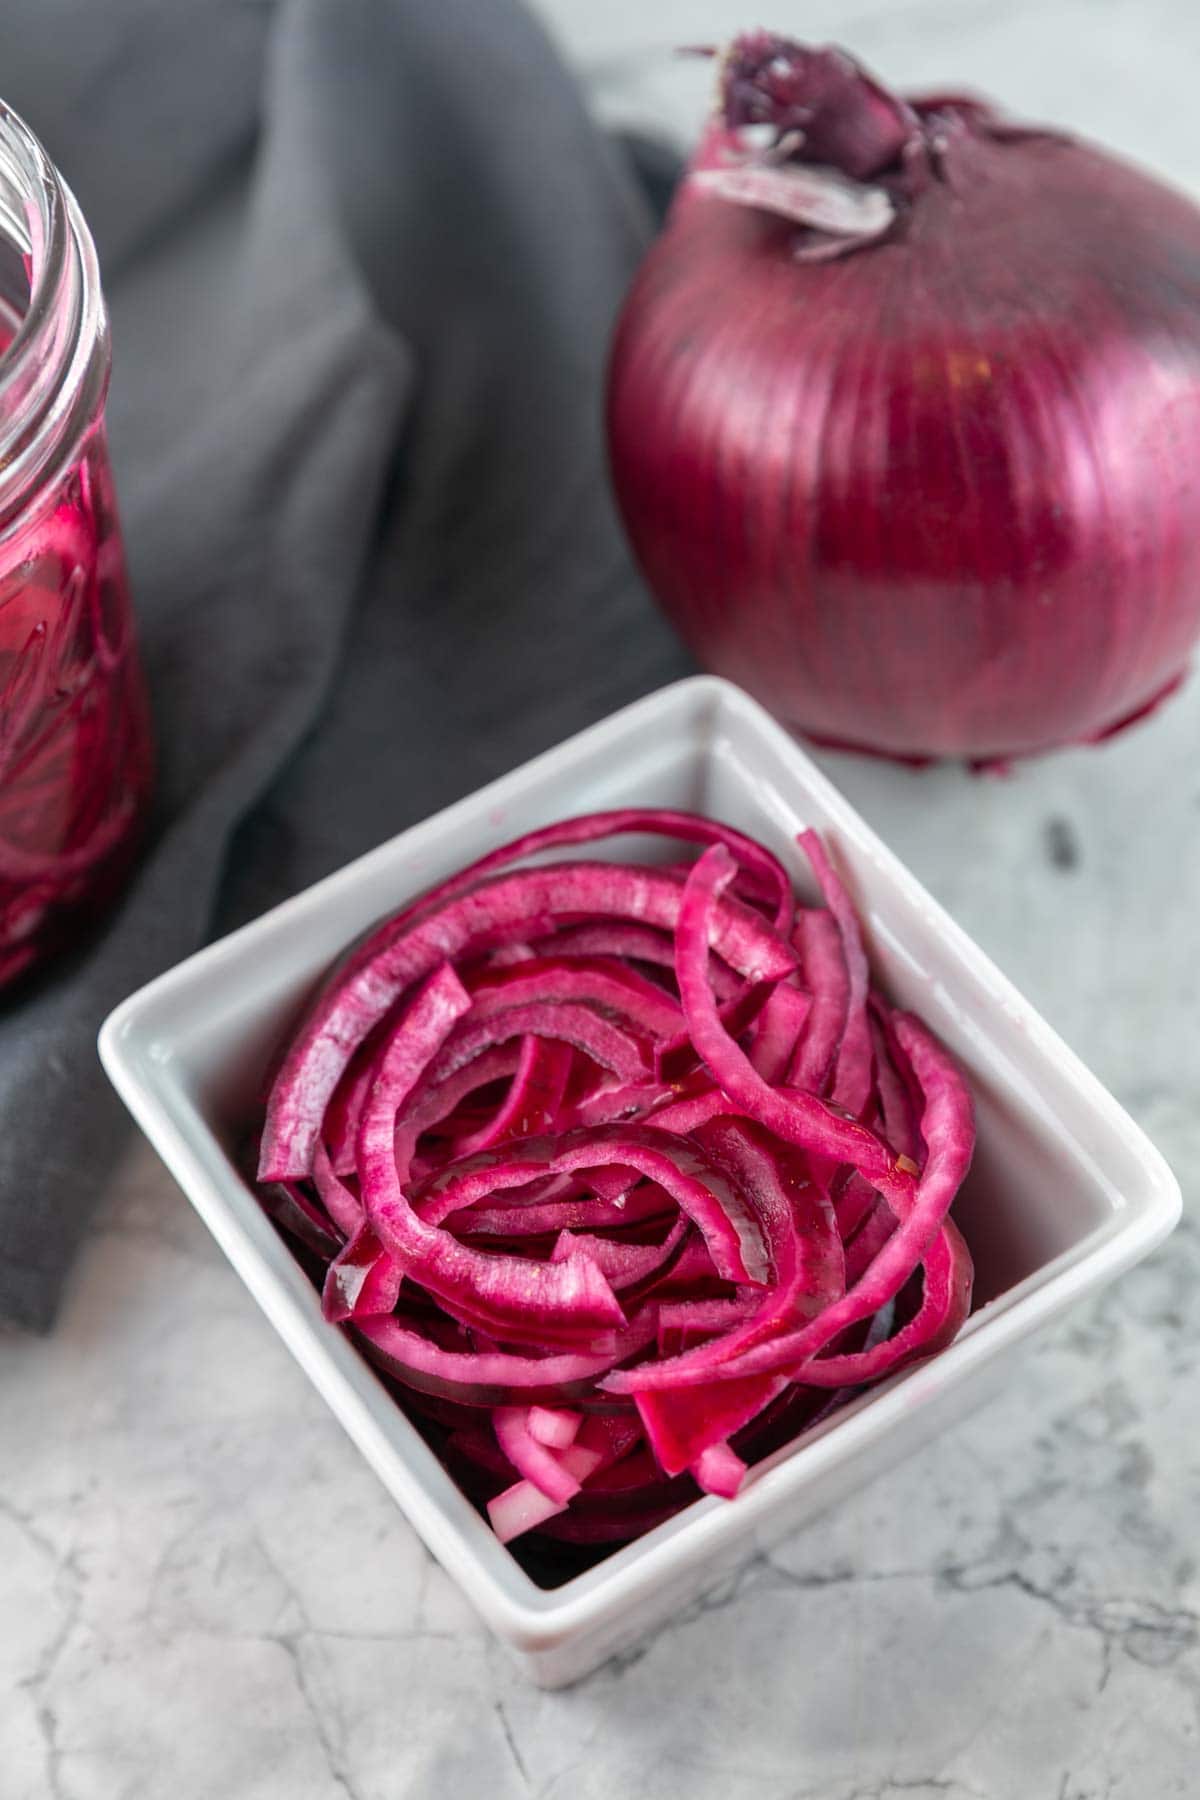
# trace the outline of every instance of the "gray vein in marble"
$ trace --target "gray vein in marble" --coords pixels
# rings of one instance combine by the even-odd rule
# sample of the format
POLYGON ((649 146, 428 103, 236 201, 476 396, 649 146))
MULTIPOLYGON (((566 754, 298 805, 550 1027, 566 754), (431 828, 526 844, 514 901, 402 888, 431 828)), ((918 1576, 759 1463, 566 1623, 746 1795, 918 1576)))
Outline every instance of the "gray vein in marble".
POLYGON ((532 1793, 529 1782, 529 1774, 518 1746, 502 1700, 498 1698, 492 1703, 515 1767, 526 1791, 532 1793))

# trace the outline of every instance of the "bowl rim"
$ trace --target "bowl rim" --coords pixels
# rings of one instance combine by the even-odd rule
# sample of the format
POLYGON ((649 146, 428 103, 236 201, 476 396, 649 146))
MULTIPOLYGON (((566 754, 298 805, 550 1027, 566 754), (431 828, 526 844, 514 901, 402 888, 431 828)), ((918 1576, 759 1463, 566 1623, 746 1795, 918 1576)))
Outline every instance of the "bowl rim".
POLYGON ((743 691, 719 677, 699 674, 668 685, 617 711, 392 837, 158 975, 116 1006, 100 1027, 100 1061, 118 1093, 279 1334, 415 1529, 496 1633, 522 1652, 547 1650, 636 1606, 641 1599, 684 1576, 695 1560, 724 1553, 786 1499, 895 1428, 935 1393, 946 1391, 1150 1252, 1173 1230, 1183 1207, 1179 1185, 1165 1160, 1134 1120, 974 941, 946 912, 785 729, 743 691), (1144 1185, 1122 1210, 973 1314, 957 1339, 934 1358, 898 1373, 759 1465, 735 1504, 704 1496, 594 1567, 554 1588, 539 1587, 494 1536, 344 1333, 331 1334, 305 1281, 322 1332, 282 1272, 271 1246, 304 1278, 263 1214, 261 1238, 227 1191, 230 1180, 254 1203, 201 1110, 172 1072, 171 1052, 154 1043, 155 1012, 177 1003, 215 972, 239 963, 265 939, 324 911, 378 870, 387 870, 425 840, 532 789, 570 752, 577 761, 589 761, 618 730, 683 721, 692 710, 711 715, 713 734, 723 711, 772 748, 826 810, 835 829, 869 854, 877 876, 933 923, 953 961, 984 982, 993 1003, 1021 1021, 1032 1048, 1055 1061, 1065 1078, 1137 1162, 1144 1185), (182 1118, 225 1166, 224 1187, 190 1138, 182 1118), (412 1467, 389 1441, 395 1430, 406 1440, 412 1467), (458 1500, 447 1519, 435 1503, 447 1503, 446 1483, 458 1500), (149 1023, 152 1048, 139 1051, 138 1032, 149 1023))

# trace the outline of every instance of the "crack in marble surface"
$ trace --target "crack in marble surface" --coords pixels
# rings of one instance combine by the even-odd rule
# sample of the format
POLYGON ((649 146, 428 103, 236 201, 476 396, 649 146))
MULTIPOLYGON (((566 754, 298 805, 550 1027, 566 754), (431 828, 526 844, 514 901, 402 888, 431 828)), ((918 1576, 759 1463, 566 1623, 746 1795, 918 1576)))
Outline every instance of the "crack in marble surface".
POLYGON ((58 1720, 55 1706, 47 1695, 47 1690, 81 1616, 83 1605, 83 1575, 73 1555, 59 1556, 36 1527, 9 1503, 3 1503, 4 1516, 18 1522, 31 1541, 48 1555, 53 1563, 56 1595, 66 1591, 62 1620, 30 1673, 19 1680, 18 1686, 27 1692, 34 1704, 34 1713, 45 1751, 45 1774, 50 1800, 66 1800, 60 1776, 62 1753, 58 1738, 58 1720))
MULTIPOLYGON (((1118 1646, 1135 1660, 1153 1667, 1167 1667, 1200 1642, 1200 1612, 1189 1609, 1168 1610, 1152 1601, 1113 1599, 1091 1602, 1070 1600, 1053 1587, 1041 1587, 1015 1569, 977 1582, 970 1579, 970 1569, 944 1569, 939 1578, 960 1592, 974 1593, 1007 1586, 1051 1608, 1068 1625, 1098 1634, 1107 1649, 1118 1646)), ((1108 1672, 1100 1685, 1107 1685, 1108 1672)))
MULTIPOLYGON (((916 1797, 921 1800, 928 1796, 947 1796, 949 1800, 989 1800, 981 1790, 967 1785, 956 1779, 944 1779, 933 1775, 904 1780, 886 1779, 882 1782, 855 1788, 844 1796, 844 1800, 898 1800, 898 1796, 916 1797)), ((816 1790, 807 1790, 795 1800, 819 1800, 816 1790)))
POLYGON ((526 1791, 531 1793, 528 1770, 516 1741, 511 1724, 502 1700, 498 1698, 493 1703, 494 1710, 500 1725, 514 1765, 526 1791))
POLYGON ((314 1635, 313 1626, 302 1597, 276 1562, 259 1534, 255 1539, 266 1564, 276 1576, 301 1622, 299 1630, 280 1631, 274 1639, 286 1653, 293 1667, 296 1683, 313 1726, 333 1782, 346 1800, 362 1800, 362 1795, 346 1765, 343 1746, 335 1742, 334 1729, 312 1688, 304 1656, 303 1639, 314 1635))
POLYGON ((337 1790, 348 1800, 362 1800, 362 1793, 346 1768, 341 1751, 335 1746, 322 1710, 311 1689, 299 1640, 295 1634, 283 1633, 274 1639, 289 1657, 295 1674, 296 1683, 312 1722, 333 1782, 337 1790))

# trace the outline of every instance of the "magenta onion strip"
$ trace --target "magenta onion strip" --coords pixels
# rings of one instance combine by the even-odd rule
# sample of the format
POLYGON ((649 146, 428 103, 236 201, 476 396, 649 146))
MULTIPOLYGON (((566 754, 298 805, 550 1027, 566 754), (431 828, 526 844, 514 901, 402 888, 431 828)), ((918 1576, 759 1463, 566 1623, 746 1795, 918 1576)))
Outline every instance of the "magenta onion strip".
POLYGON ((499 1446, 523 1478, 531 1482, 546 1498, 565 1506, 578 1490, 581 1482, 570 1474, 556 1455, 531 1433, 528 1409, 520 1407, 498 1407, 493 1411, 492 1422, 499 1446))
POLYGON ((715 1080, 738 1110, 757 1120, 783 1140, 836 1162, 849 1162, 885 1194, 905 1198, 912 1190, 912 1176, 899 1168, 889 1150, 873 1132, 834 1111, 816 1097, 795 1089, 780 1091, 765 1083, 723 1027, 704 974, 703 949, 712 931, 722 893, 734 874, 734 863, 722 845, 704 852, 689 878, 678 917, 677 965, 681 997, 693 1041, 715 1080))
POLYGON ((787 1076, 787 1084, 815 1094, 825 1094, 846 1025, 849 996, 849 979, 836 923, 828 912, 807 910, 799 914, 792 938, 801 954, 802 977, 812 998, 805 1027, 787 1076))
POLYGON ((871 1047, 867 1015, 869 968, 857 917, 844 887, 835 870, 818 835, 810 829, 801 833, 798 840, 808 859, 827 906, 839 931, 847 975, 847 998, 845 1023, 837 1053, 832 1099, 855 1119, 861 1117, 871 1092, 871 1047))
POLYGON ((534 1404, 528 1411, 528 1429, 536 1441, 551 1449, 562 1451, 573 1442, 583 1421, 583 1416, 578 1412, 560 1408, 548 1408, 534 1404))

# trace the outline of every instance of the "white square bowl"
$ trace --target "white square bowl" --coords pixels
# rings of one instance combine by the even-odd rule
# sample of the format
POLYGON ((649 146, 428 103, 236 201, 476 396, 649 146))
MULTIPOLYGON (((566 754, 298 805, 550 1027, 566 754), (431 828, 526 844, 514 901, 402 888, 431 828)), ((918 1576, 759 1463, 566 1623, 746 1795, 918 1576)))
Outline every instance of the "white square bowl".
POLYGON ((556 1687, 586 1674, 748 1557, 918 1446, 996 1385, 1015 1346, 1153 1249, 1179 1219, 1180 1191, 1164 1161, 1124 1111, 887 849, 788 735, 736 687, 701 676, 655 693, 418 825, 171 970, 125 1001, 104 1024, 99 1047, 109 1077, 268 1317, 429 1548, 537 1683, 556 1687), (378 917, 501 841, 570 813, 634 804, 684 807, 714 815, 759 837, 782 857, 801 891, 813 892, 794 834, 812 824, 824 833, 864 920, 875 976, 898 1004, 918 1010, 965 1063, 977 1098, 979 1135, 975 1165, 954 1212, 977 1260, 976 1309, 959 1338, 935 1358, 893 1378, 757 1467, 735 1503, 705 1498, 587 1572, 549 1590, 536 1584, 496 1539, 344 1334, 323 1320, 318 1296, 262 1210, 233 1160, 267 1061, 302 999, 330 961, 378 917))

